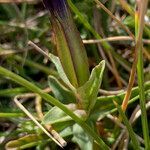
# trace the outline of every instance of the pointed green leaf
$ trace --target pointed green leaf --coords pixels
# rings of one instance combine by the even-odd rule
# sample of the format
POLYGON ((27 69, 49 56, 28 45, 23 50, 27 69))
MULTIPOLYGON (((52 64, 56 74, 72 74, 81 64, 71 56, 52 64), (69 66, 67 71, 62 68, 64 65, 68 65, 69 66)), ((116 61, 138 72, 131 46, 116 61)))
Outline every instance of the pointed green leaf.
POLYGON ((89 112, 90 112, 91 108, 92 109, 96 102, 98 91, 100 87, 101 83, 104 70, 105 66, 105 61, 102 61, 93 69, 89 79, 84 85, 77 89, 78 94, 79 94, 82 101, 82 107, 89 112))
POLYGON ((62 110, 55 106, 56 107, 54 107, 47 113, 45 115, 42 121, 43 124, 50 124, 56 129, 54 130, 61 131, 66 128, 73 125, 74 124, 74 120, 69 116, 65 114, 62 110))
POLYGON ((62 110, 55 106, 47 113, 46 114, 44 117, 43 121, 41 122, 44 124, 53 124, 59 122, 64 122, 72 119, 70 118, 72 117, 67 116, 62 110))
POLYGON ((75 103, 76 99, 72 91, 69 90, 63 85, 53 76, 49 76, 48 79, 48 83, 50 87, 52 90, 52 91, 57 99, 59 100, 64 104, 75 103))
POLYGON ((60 61, 60 59, 56 56, 50 53, 49 56, 51 60, 55 65, 61 79, 62 79, 64 83, 66 83, 71 90, 75 91, 75 89, 71 83, 70 82, 66 74, 65 73, 60 61))

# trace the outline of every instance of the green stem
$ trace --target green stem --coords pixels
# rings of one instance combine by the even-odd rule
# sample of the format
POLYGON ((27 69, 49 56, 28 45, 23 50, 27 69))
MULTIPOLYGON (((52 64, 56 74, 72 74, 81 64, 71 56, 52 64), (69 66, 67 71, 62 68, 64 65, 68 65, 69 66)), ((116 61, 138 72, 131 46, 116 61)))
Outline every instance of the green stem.
POLYGON ((0 67, 0 74, 5 77, 7 77, 15 82, 19 84, 36 93, 37 93, 44 99, 48 102, 58 107, 62 110, 68 115, 77 123, 92 137, 93 137, 93 138, 99 145, 101 149, 108 150, 109 148, 97 134, 80 118, 76 115, 64 105, 56 99, 49 95, 50 94, 45 93, 39 88, 33 84, 16 74, 2 67, 0 67))
MULTIPOLYGON (((118 99, 120 99, 120 102, 122 100, 126 92, 127 91, 124 92, 116 95, 106 96, 101 96, 97 98, 97 102, 100 101, 110 101, 115 98, 115 100, 118 99)), ((139 93, 139 87, 138 86, 133 88, 132 87, 132 91, 131 98, 132 98, 138 95, 139 93)), ((145 91, 146 91, 150 90, 150 81, 144 83, 144 87, 145 91)), ((117 102, 118 104, 118 101, 117 102)))
POLYGON ((143 58, 142 49, 139 51, 138 58, 137 70, 138 80, 139 89, 140 101, 141 113, 142 113, 141 117, 142 123, 143 134, 145 143, 145 146, 146 150, 149 150, 150 149, 150 145, 149 140, 150 142, 149 134, 148 123, 146 109, 146 103, 144 89, 144 78, 143 63, 143 58))
POLYGON ((20 88, 16 88, 8 89, 0 90, 0 96, 8 96, 6 97, 12 96, 26 92, 27 92, 27 89, 23 87, 18 87, 20 88))
POLYGON ((23 113, 0 113, 0 118, 10 118, 14 117, 12 118, 16 117, 16 118, 25 116, 25 114, 23 113))
POLYGON ((125 124, 129 134, 132 141, 133 147, 134 150, 140 150, 140 145, 138 140, 137 139, 132 127, 129 122, 125 114, 120 106, 114 101, 115 104, 121 117, 122 117, 124 124, 125 124))
MULTIPOLYGON (((104 96, 98 97, 97 101, 95 105, 92 113, 92 117, 95 117, 95 115, 102 119, 103 118, 109 113, 113 113, 117 111, 116 107, 115 109, 114 106, 112 99, 113 100, 114 100, 119 104, 121 105, 123 98, 125 94, 126 93, 122 93, 122 94, 110 96, 104 96)), ((134 102, 139 100, 139 92, 137 87, 136 89, 132 88, 134 89, 132 93, 132 98, 129 100, 128 105, 133 104, 134 102)), ((150 91, 150 85, 149 83, 149 87, 148 90, 146 86, 145 90, 146 88, 145 94, 145 96, 146 94, 147 96, 150 91)))
POLYGON ((146 102, 145 95, 144 90, 145 92, 144 85, 144 80, 143 57, 143 45, 142 40, 144 25, 144 18, 147 8, 148 0, 145 0, 143 4, 141 1, 137 1, 137 9, 135 15, 135 26, 136 42, 136 46, 138 51, 138 55, 137 72, 138 79, 139 93, 140 99, 141 115, 142 126, 143 134, 145 145, 145 149, 148 150, 150 149, 150 142, 148 124, 146 109, 146 102))
MULTIPOLYGON (((131 104, 137 100, 139 100, 139 97, 141 96, 138 95, 136 96, 131 99, 130 99, 128 104, 130 105, 131 104)), ((117 108, 115 108, 113 109, 108 113, 115 113, 117 110, 117 108)), ((145 95, 149 93, 150 91, 150 90, 149 90, 145 92, 145 95)))

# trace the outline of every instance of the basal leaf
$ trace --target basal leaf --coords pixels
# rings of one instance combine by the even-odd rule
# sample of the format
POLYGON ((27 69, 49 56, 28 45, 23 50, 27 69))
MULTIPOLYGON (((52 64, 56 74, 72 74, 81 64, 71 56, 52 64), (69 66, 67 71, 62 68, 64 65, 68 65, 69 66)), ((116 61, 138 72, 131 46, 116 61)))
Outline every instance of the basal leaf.
POLYGON ((105 61, 103 61, 99 63, 100 64, 96 66, 92 71, 89 79, 84 85, 77 89, 77 93, 79 94, 82 101, 82 107, 89 112, 90 112, 91 108, 92 109, 96 102, 98 91, 100 87, 101 83, 104 70, 105 66, 105 61))
POLYGON ((64 104, 74 103, 76 100, 76 99, 72 91, 69 90, 63 85, 53 76, 49 76, 48 79, 48 83, 50 87, 52 90, 52 91, 57 99, 59 100, 64 104))
POLYGON ((62 122, 63 121, 64 122, 70 120, 71 120, 71 118, 65 114, 62 110, 55 106, 47 113, 46 114, 44 117, 43 121, 41 122, 44 124, 52 124, 58 122, 62 122))
POLYGON ((63 81, 65 83, 66 83, 71 90, 75 91, 75 89, 71 83, 70 82, 66 74, 65 73, 59 58, 56 56, 50 53, 49 56, 51 60, 55 65, 57 70, 60 77, 63 81))
MULTIPOLYGON (((66 115, 66 113, 57 107, 55 106, 47 113, 46 113, 43 119, 42 123, 45 124, 52 124, 65 122, 70 121, 72 121, 72 118, 70 116, 66 115)), ((73 111, 77 110, 76 109, 76 105, 74 104, 70 104, 65 106, 67 107, 73 111)))

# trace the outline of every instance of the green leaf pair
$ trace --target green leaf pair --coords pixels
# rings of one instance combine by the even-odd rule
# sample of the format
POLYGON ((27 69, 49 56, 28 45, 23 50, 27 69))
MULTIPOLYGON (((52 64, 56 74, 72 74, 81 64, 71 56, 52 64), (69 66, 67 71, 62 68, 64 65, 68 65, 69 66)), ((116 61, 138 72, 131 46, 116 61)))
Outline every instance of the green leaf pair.
MULTIPOLYGON (((77 88, 72 85, 69 80, 63 68, 59 58, 58 57, 51 54, 49 55, 51 61, 55 64, 58 73, 61 80, 59 80, 55 77, 51 75, 51 76, 48 77, 48 82, 51 89, 55 97, 64 104, 68 108, 84 121, 85 121, 89 118, 88 117, 96 102, 97 98, 98 91, 100 87, 104 70, 105 66, 105 61, 100 62, 92 71, 90 76, 87 82, 86 82, 81 86, 77 88)), ((67 127, 71 127, 73 136, 72 140, 73 142, 77 142, 81 149, 85 149, 92 150, 94 141, 93 140, 87 133, 85 133, 83 129, 75 123, 73 119, 65 113, 59 108, 55 106, 47 112, 44 117, 42 123, 45 124, 50 124, 58 131, 64 131, 67 127)))
POLYGON ((88 115, 94 106, 96 102, 98 91, 100 87, 104 70, 105 66, 105 62, 103 61, 98 64, 92 71, 89 79, 85 84, 78 88, 75 88, 70 82, 67 76, 64 71, 60 61, 58 57, 53 55, 54 54, 51 54, 49 55, 51 60, 55 65, 59 75, 63 82, 64 83, 62 83, 52 76, 49 76, 48 81, 49 79, 49 85, 53 92, 56 98, 60 100, 61 102, 65 104, 74 103, 76 102, 79 107, 78 108, 78 109, 82 109, 86 111, 88 115))

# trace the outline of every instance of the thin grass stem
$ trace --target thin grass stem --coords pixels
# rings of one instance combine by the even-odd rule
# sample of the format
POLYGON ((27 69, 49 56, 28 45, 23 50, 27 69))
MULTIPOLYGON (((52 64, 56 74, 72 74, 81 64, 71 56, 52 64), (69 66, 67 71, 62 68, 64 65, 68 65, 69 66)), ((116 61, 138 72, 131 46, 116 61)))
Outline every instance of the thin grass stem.
POLYGON ((132 141, 133 147, 135 150, 140 150, 140 145, 138 141, 135 133, 134 132, 132 127, 129 122, 127 118, 122 110, 122 108, 114 101, 115 104, 117 108, 120 115, 123 119, 124 124, 125 124, 129 134, 132 141))
POLYGON ((144 28, 144 17, 147 9, 148 1, 148 0, 143 1, 139 0, 137 2, 137 15, 135 20, 136 34, 136 39, 137 43, 140 43, 137 48, 138 50, 138 61, 137 68, 138 84, 139 88, 140 102, 141 111, 142 115, 141 116, 142 124, 143 134, 145 145, 145 149, 148 150, 150 149, 150 142, 148 124, 146 109, 146 102, 144 90, 144 78, 143 61, 143 48, 142 37, 142 33, 141 28, 144 28))
POLYGON ((128 28, 127 26, 126 26, 112 14, 110 10, 109 10, 98 0, 94 0, 98 6, 104 10, 110 17, 116 21, 118 25, 122 27, 128 34, 128 35, 134 39, 135 39, 134 35, 133 34, 128 28))

